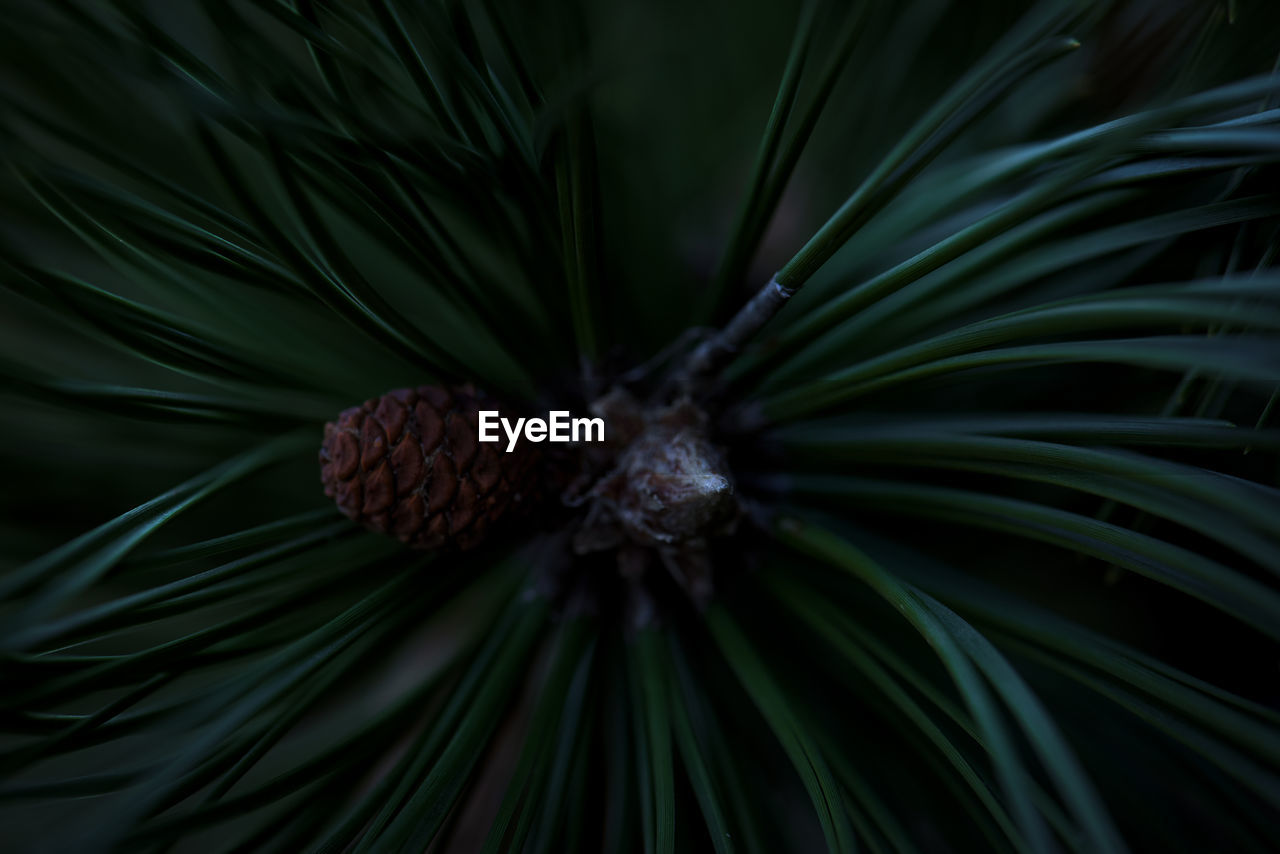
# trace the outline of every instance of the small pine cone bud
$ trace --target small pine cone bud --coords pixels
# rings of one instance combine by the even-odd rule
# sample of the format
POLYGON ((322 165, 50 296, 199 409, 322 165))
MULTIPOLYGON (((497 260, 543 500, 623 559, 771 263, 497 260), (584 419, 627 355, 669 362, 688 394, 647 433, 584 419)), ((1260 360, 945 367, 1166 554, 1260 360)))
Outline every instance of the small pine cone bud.
POLYGON ((415 549, 470 548, 479 544, 502 515, 513 515, 529 503, 537 486, 540 456, 536 447, 522 441, 508 454, 500 443, 479 443, 478 410, 497 410, 499 405, 468 387, 421 386, 415 389, 398 389, 342 412, 336 422, 326 423, 319 457, 325 494, 335 500, 341 512, 371 529, 393 535, 415 549))

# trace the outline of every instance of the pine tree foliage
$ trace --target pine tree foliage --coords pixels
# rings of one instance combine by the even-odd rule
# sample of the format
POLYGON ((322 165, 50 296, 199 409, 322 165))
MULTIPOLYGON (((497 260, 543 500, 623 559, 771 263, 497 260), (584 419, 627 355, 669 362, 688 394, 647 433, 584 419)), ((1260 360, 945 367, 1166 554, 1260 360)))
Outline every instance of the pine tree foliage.
POLYGON ((0 818, 7 851, 872 851, 1273 851, 1280 804, 1280 435, 1279 82, 1272 72, 1280 17, 1269 2, 675 3, 470 0, 9 0, 0 34, 0 451, 4 475, 0 588, 0 818), (527 407, 580 409, 620 381, 649 395, 764 286, 791 299, 701 380, 749 516, 713 549, 714 594, 694 601, 663 571, 632 578, 604 558, 574 558, 558 511, 464 551, 415 552, 351 523, 322 495, 316 459, 325 420, 395 388, 466 383, 527 407))

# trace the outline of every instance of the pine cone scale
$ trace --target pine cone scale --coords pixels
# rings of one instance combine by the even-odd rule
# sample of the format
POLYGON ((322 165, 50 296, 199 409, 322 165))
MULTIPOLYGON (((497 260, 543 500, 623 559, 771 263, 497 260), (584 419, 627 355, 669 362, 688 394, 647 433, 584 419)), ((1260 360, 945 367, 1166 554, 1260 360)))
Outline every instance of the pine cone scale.
POLYGON ((437 447, 443 437, 443 422, 426 402, 420 402, 415 406, 414 413, 420 444, 424 449, 437 447))
POLYGON ((457 487, 456 474, 453 462, 447 455, 437 454, 432 466, 430 487, 427 494, 429 503, 428 508, 430 513, 438 513, 445 509, 452 501, 457 487))
POLYGON ((391 443, 397 443, 401 437, 408 419, 408 412, 403 403, 390 395, 386 395, 379 400, 374 412, 374 417, 384 429, 387 440, 391 443))
POLYGON ((355 438, 349 433, 333 427, 333 425, 327 425, 326 434, 326 444, 331 440, 332 444, 330 450, 333 460, 334 476, 341 480, 349 479, 356 471, 359 465, 359 445, 355 438))
POLYGON ((365 515, 373 516, 381 513, 389 508, 394 500, 394 485, 390 469, 385 460, 382 460, 372 474, 367 477, 364 490, 364 499, 362 511, 365 515))
POLYGON ((392 474, 396 484, 396 495, 402 498, 413 493, 424 477, 425 463, 421 443, 414 441, 399 442, 390 456, 392 474))
POLYGON ((385 434, 375 418, 366 417, 363 423, 361 437, 361 465, 367 470, 376 466, 386 455, 386 441, 385 434))

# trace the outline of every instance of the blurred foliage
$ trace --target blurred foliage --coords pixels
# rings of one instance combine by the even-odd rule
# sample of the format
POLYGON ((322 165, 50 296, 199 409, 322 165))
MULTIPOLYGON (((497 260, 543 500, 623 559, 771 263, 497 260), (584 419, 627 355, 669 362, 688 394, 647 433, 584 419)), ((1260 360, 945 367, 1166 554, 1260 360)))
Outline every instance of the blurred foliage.
POLYGON ((8 851, 812 851, 1272 850, 1280 795, 1279 687, 1280 354, 1278 5, 1270 2, 756 2, 405 0, 7 0, 0 38, 0 531, 1 815, 8 851), (530 406, 580 409, 631 367, 727 318, 775 273, 797 296, 727 371, 711 402, 754 523, 717 545, 716 600, 700 612, 665 575, 624 580, 607 560, 566 560, 566 533, 548 524, 466 554, 406 554, 395 542, 355 530, 320 494, 315 463, 321 424, 344 407, 398 386, 467 380, 530 406))

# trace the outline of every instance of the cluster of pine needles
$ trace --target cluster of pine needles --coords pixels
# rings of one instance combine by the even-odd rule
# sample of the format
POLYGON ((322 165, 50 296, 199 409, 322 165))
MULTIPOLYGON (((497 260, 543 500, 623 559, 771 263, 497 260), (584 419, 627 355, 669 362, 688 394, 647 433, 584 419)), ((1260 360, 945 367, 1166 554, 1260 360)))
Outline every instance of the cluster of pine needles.
POLYGON ((0 538, 0 847, 10 851, 957 852, 1273 851, 1280 804, 1280 464, 1280 240, 1280 78, 1272 73, 1280 16, 1269 2, 707 2, 436 0, 8 0, 0 36, 0 538), (319 427, 343 408, 404 385, 468 383, 529 407, 580 407, 672 342, 705 340, 775 275, 793 298, 708 380, 718 436, 752 514, 717 560, 714 594, 705 607, 665 594, 642 621, 613 597, 563 590, 564 533, 532 527, 464 553, 415 553, 351 524, 319 493, 319 427))

